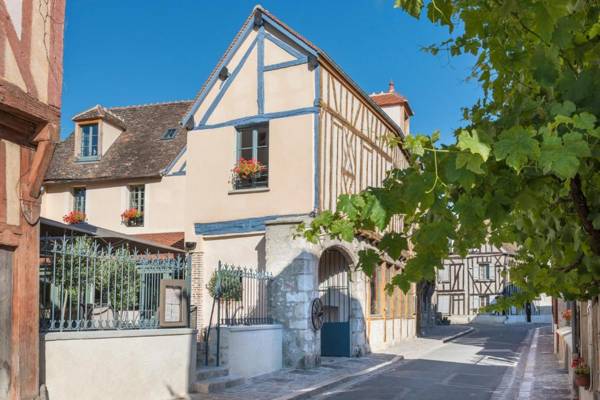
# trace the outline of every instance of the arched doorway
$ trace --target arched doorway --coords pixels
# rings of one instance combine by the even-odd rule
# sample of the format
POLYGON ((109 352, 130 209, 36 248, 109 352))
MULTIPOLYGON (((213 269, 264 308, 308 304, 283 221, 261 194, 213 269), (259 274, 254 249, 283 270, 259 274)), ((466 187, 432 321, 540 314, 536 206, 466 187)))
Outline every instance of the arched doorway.
POLYGON ((321 330, 321 356, 350 356, 350 318, 351 302, 349 280, 349 262, 342 252, 334 248, 329 248, 322 253, 319 263, 319 295, 324 307, 324 321, 321 330))

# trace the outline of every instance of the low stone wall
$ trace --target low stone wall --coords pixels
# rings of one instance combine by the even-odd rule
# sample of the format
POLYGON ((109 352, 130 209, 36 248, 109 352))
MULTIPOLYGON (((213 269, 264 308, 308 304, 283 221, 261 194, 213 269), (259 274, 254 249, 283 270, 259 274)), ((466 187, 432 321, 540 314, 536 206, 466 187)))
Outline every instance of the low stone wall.
POLYGON ((386 320, 382 319, 373 319, 368 322, 369 326, 369 332, 368 339, 370 350, 375 353, 386 349, 400 343, 403 339, 412 338, 416 336, 416 323, 415 319, 390 319, 386 320))
POLYGON ((221 354, 221 365, 229 368, 231 374, 247 378, 256 376, 276 371, 283 367, 282 356, 283 352, 282 335, 283 330, 281 325, 258 325, 254 326, 243 326, 221 327, 221 338, 220 342, 221 354))
POLYGON ((187 395, 195 367, 196 359, 196 330, 187 329, 166 329, 48 333, 41 337, 41 382, 46 385, 49 400, 61 400, 72 399, 85 400, 126 399, 130 400, 175 399, 187 395))
MULTIPOLYGON (((555 350, 561 366, 568 369, 571 383, 574 381, 574 371, 571 365, 573 357, 572 348, 572 333, 570 327, 563 327, 555 330, 555 350)), ((593 392, 580 387, 576 388, 579 400, 594 400, 597 398, 593 392)))

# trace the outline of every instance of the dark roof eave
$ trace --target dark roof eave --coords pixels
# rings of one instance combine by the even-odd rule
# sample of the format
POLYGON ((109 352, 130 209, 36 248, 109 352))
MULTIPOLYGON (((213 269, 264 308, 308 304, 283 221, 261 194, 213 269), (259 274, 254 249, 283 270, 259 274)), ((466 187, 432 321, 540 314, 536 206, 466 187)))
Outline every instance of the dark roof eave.
POLYGON ((118 181, 128 181, 138 179, 161 179, 164 175, 160 173, 157 174, 143 175, 123 176, 119 177, 112 176, 102 177, 87 178, 79 179, 50 179, 44 180, 43 185, 61 184, 67 184, 90 183, 118 181))

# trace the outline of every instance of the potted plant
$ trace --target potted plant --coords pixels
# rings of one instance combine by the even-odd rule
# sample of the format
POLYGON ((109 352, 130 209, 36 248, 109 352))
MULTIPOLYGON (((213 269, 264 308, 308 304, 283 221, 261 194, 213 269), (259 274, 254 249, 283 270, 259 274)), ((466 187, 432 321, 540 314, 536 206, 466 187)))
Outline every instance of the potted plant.
POLYGON ((256 179, 259 175, 267 169, 262 163, 255 159, 248 159, 240 158, 236 165, 232 170, 237 187, 253 187, 256 179))
POLYGON ((63 221, 68 224, 76 224, 80 223, 85 222, 86 218, 86 214, 80 211, 71 211, 63 217, 63 221))
POLYGON ((572 364, 573 369, 574 367, 575 381, 575 385, 579 387, 583 387, 585 388, 589 387, 590 383, 590 369, 589 367, 582 358, 574 358, 572 364))
POLYGON ((121 214, 122 221, 123 223, 129 226, 135 226, 140 224, 143 213, 142 211, 135 208, 131 208, 126 210, 121 214))
POLYGON ((562 317, 566 322, 567 325, 569 325, 572 317, 571 310, 569 309, 567 309, 562 312, 562 317))

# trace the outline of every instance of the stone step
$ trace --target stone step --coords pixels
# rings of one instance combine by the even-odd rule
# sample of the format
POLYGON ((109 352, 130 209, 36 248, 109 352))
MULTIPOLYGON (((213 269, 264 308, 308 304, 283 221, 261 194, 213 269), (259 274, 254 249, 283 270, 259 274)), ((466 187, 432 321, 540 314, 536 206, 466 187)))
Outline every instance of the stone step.
POLYGON ((229 369, 224 367, 217 367, 211 366, 207 367, 201 366, 196 369, 196 380, 199 381, 207 380, 211 378, 221 377, 229 375, 229 369))
POLYGON ((231 376, 223 376, 221 377, 217 377, 195 382, 193 385, 193 390, 197 393, 212 393, 223 390, 230 387, 244 383, 244 378, 231 376))

